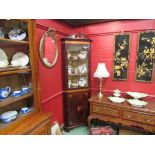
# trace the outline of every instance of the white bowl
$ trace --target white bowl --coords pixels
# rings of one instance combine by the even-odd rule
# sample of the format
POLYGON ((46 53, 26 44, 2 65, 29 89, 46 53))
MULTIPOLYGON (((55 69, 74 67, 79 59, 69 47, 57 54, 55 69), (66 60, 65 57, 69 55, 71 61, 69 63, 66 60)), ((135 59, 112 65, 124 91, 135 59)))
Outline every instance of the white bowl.
POLYGON ((139 107, 143 107, 147 105, 148 103, 147 102, 135 99, 128 99, 128 101, 127 99, 128 103, 132 105, 132 106, 139 107))
POLYGON ((81 53, 79 53, 78 56, 80 59, 86 59, 87 54, 81 53))
POLYGON ((114 102, 115 103, 121 103, 125 101, 126 99, 118 97, 108 97, 110 101, 114 102))
POLYGON ((133 92, 126 92, 126 93, 135 99, 143 98, 148 96, 149 95, 145 93, 133 92))

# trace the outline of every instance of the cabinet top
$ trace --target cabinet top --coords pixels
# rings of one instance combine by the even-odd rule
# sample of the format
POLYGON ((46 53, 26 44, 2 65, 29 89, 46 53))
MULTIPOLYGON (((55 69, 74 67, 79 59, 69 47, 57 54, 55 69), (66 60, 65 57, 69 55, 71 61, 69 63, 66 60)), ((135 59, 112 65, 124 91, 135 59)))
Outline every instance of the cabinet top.
POLYGON ((75 33, 77 34, 71 34, 66 37, 61 39, 61 41, 70 40, 70 41, 72 40, 76 41, 74 40, 79 41, 86 41, 90 42, 93 41, 84 35, 80 33, 75 33))
POLYGON ((115 103, 111 102, 108 98, 108 96, 104 95, 100 100, 96 94, 94 95, 92 95, 90 99, 89 97, 89 101, 94 104, 97 104, 103 106, 110 106, 114 108, 125 109, 136 111, 140 112, 151 113, 155 114, 155 102, 148 102, 148 104, 144 107, 142 107, 140 108, 129 105, 130 104, 126 101, 122 103, 115 103))

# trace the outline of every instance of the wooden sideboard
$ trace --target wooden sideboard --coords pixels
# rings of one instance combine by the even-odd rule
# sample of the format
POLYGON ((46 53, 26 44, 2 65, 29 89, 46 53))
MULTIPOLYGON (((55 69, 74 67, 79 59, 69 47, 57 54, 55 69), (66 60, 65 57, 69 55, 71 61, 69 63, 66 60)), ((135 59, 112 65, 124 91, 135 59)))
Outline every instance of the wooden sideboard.
POLYGON ((130 105, 126 102, 122 103, 113 103, 105 96, 101 99, 98 98, 96 94, 89 99, 90 103, 90 114, 88 118, 88 126, 90 130, 91 124, 91 120, 94 119, 98 119, 107 122, 115 124, 121 126, 123 126, 136 129, 140 131, 155 133, 155 102, 149 102, 144 108, 140 108, 134 107, 130 105))
POLYGON ((35 114, 22 122, 23 123, 19 124, 12 129, 12 128, 6 130, 5 129, 3 133, 0 133, 0 134, 15 135, 50 135, 51 133, 51 126, 50 122, 51 118, 51 114, 49 113, 45 113, 41 112, 36 114, 35 114))

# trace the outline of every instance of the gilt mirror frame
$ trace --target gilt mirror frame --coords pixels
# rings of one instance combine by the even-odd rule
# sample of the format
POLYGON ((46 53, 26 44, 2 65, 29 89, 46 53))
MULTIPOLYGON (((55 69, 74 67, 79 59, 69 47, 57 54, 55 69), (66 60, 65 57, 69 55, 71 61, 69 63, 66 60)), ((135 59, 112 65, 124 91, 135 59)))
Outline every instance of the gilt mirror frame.
MULTIPOLYGON (((48 31, 45 32, 40 41, 39 54, 40 52, 40 58, 45 67, 49 68, 53 67, 56 63, 58 58, 58 46, 55 33, 55 30, 51 28, 49 28, 48 31), (47 63, 43 60, 44 56, 43 57, 44 53, 44 49, 45 41, 46 37, 51 37, 54 41, 55 49, 54 53, 55 51, 55 57, 52 63, 47 63)), ((52 50, 51 53, 53 52, 52 50)))

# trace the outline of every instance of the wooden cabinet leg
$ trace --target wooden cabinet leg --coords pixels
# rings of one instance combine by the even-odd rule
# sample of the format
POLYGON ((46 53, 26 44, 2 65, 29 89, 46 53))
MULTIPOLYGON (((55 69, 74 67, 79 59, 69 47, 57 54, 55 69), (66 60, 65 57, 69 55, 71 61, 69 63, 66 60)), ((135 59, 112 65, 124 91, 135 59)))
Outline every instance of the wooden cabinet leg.
POLYGON ((90 132, 91 126, 91 120, 94 118, 90 115, 89 114, 88 121, 88 128, 90 132))

